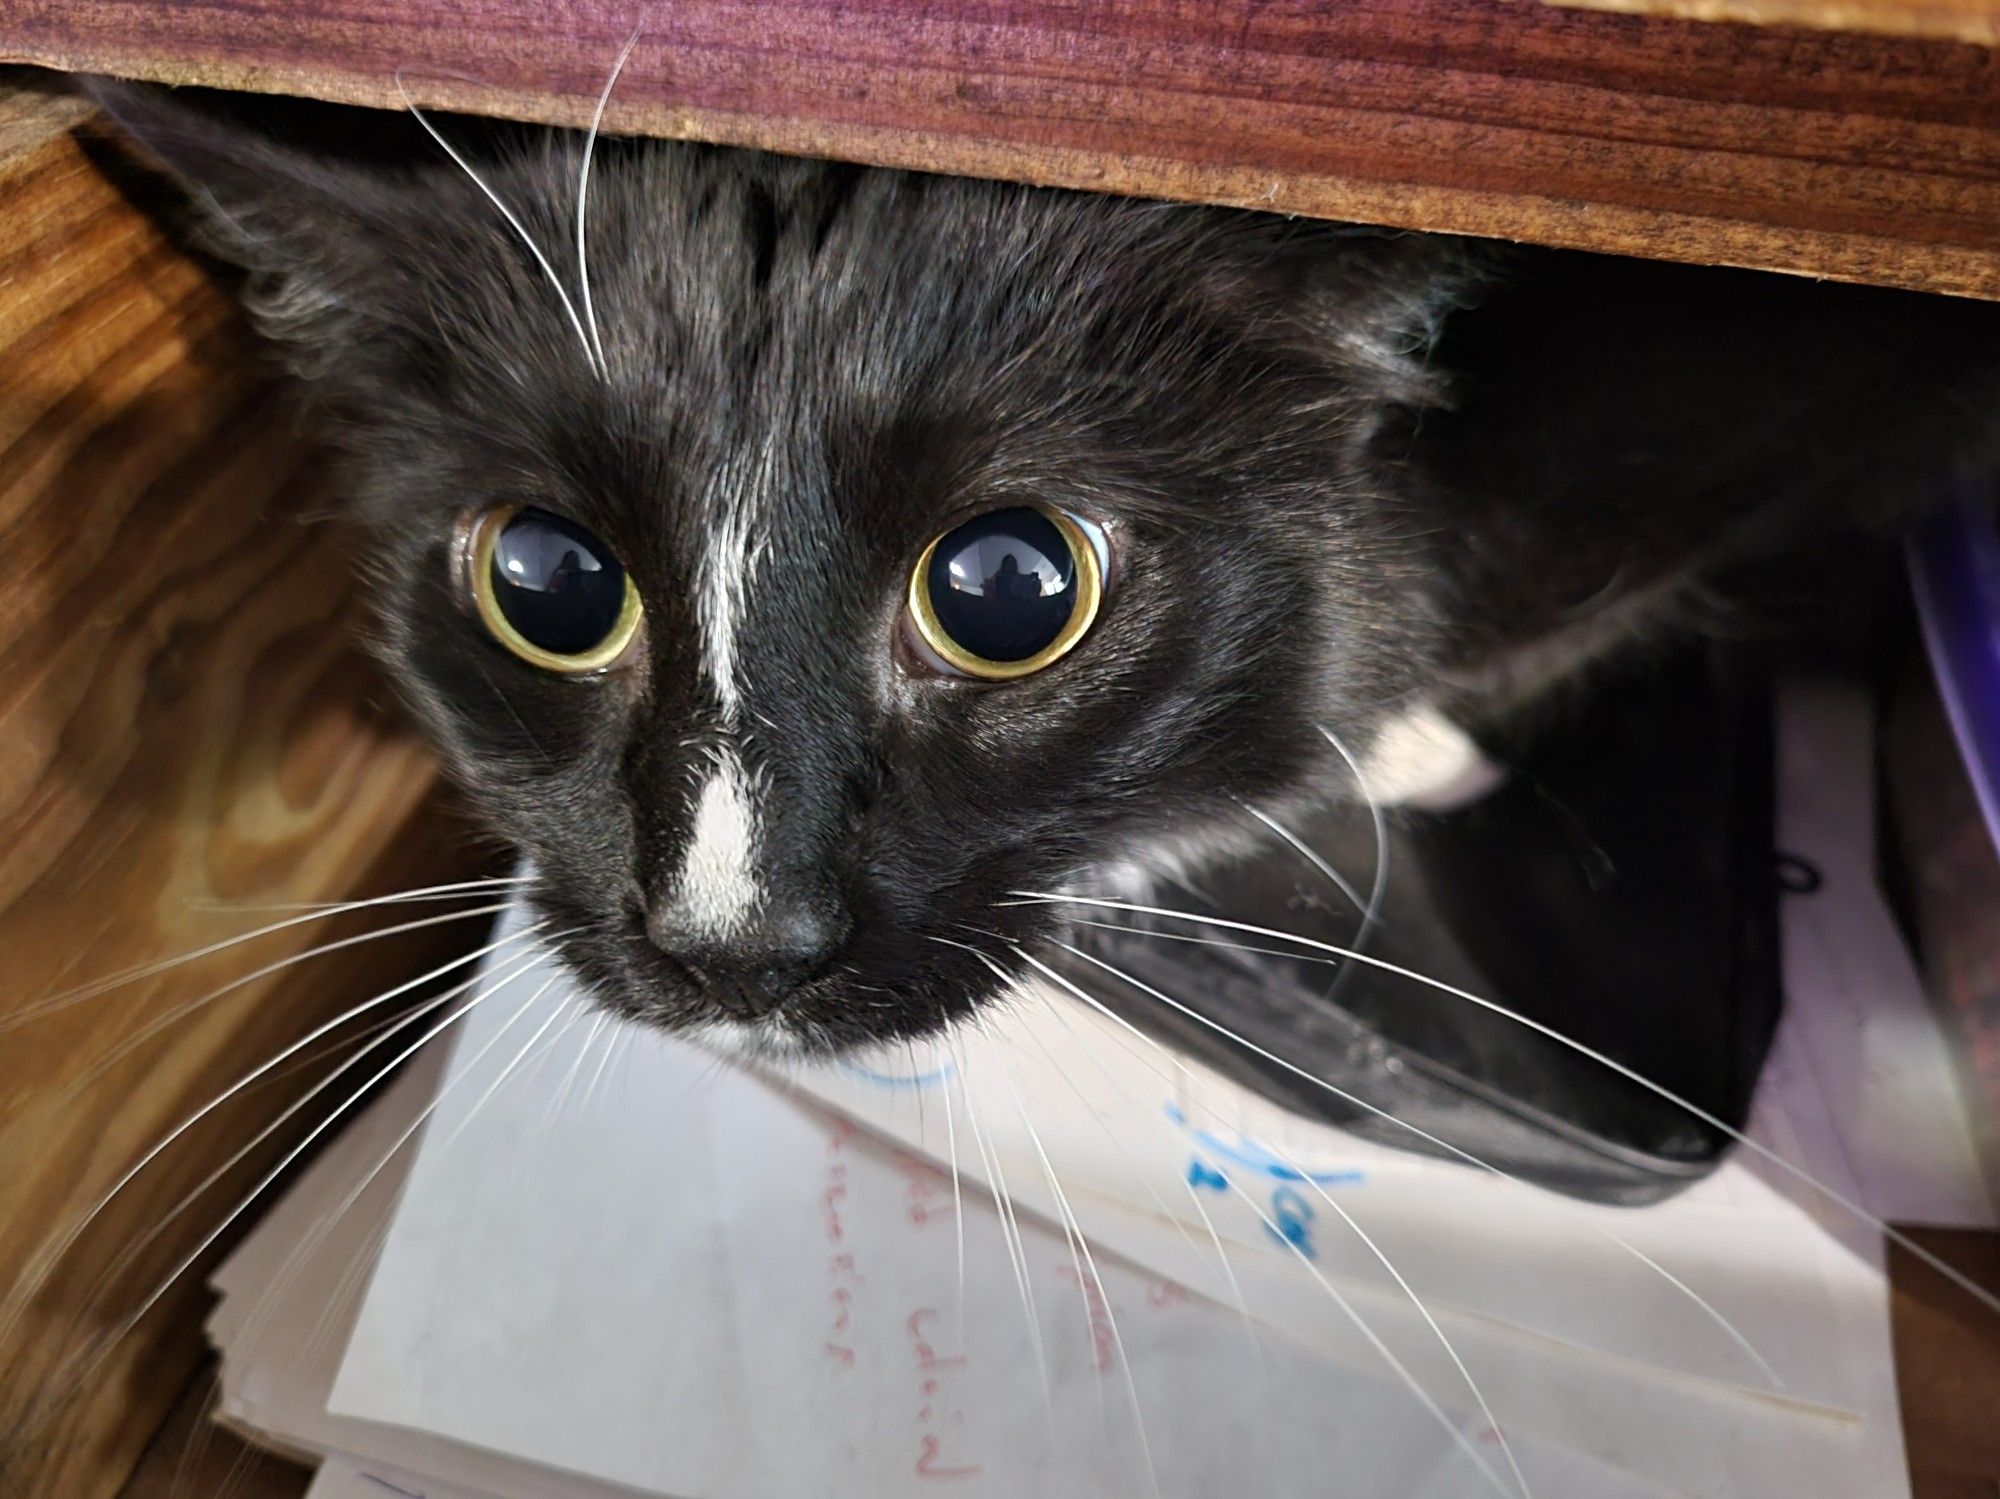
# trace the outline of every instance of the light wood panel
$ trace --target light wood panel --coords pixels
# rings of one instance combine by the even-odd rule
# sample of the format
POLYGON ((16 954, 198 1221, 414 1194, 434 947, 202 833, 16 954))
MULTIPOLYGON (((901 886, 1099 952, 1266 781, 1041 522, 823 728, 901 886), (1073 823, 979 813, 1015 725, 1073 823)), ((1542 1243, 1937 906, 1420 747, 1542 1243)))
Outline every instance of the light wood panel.
POLYGON ((0 91, 0 696, 0 1493, 83 1499, 115 1494, 202 1352, 203 1263, 180 1278, 147 1319, 80 1382, 54 1429, 23 1430, 22 1415, 73 1382, 57 1377, 80 1341, 115 1326, 213 1229, 230 1202, 318 1112, 306 1110, 96 1296, 99 1273, 161 1222, 171 1205, 319 1075, 290 1071, 217 1112, 144 1174, 58 1267, 20 1318, 6 1297, 37 1252, 165 1132, 231 1080, 342 1007, 472 946, 480 925, 438 926, 399 942, 369 943, 255 981, 174 1020, 206 991, 371 922, 315 922, 44 1014, 46 995, 224 938, 273 918, 214 903, 324 901, 450 877, 469 866, 462 830, 435 805, 432 761, 383 705, 384 688, 351 644, 353 592, 333 535, 305 518, 325 501, 318 458, 299 441, 227 296, 114 188, 65 129, 77 112, 69 99, 0 91))
POLYGON ((2000 43, 2000 5, 1993 0, 1550 0, 1555 3, 1594 9, 1683 18, 1698 21, 1793 26, 1841 31, 1951 39, 1990 46, 2000 43))
POLYGON ((0 56, 59 67, 397 106, 397 74, 421 104, 582 124, 637 18, 643 27, 610 106, 614 128, 913 167, 1499 237, 1697 262, 1740 264, 1988 297, 2000 297, 2000 56, 1946 41, 1752 28, 1554 8, 1529 0, 898 0, 687 0, 636 9, 625 0, 454 0, 450 5, 344 0, 0 0, 0 56))

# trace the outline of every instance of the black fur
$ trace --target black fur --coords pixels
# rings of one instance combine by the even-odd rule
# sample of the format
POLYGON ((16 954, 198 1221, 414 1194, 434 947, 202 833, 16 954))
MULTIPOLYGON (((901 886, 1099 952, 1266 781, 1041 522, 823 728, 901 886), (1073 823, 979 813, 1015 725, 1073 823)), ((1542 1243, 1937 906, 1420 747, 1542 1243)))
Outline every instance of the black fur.
MULTIPOLYGON (((720 1013, 644 930, 688 841, 691 795, 722 722, 697 658, 696 567, 727 515, 745 514, 764 553, 740 638, 743 759, 766 783, 764 880, 774 902, 834 911, 849 937, 784 1006, 797 1035, 820 1048, 907 1036, 969 1012, 996 986, 977 957, 936 939, 1037 943, 1059 918, 1007 892, 1058 887, 1119 863, 1224 850, 1243 829, 1242 801, 1298 806, 1353 791, 1319 724, 1362 753, 1390 714, 1438 700, 1472 718, 1516 704, 1683 611, 1711 571, 1858 514, 1896 514, 1939 467, 1992 450, 2000 321, 1983 306, 1481 246, 1450 240, 653 142, 600 141, 588 219, 591 286, 609 374, 594 374, 550 284, 490 202, 408 119, 300 113, 250 124, 212 102, 106 87, 112 112, 210 202, 208 243, 249 270, 248 301, 303 378, 348 464, 355 512, 371 531, 382 653, 484 817, 534 861, 534 902, 571 936, 562 950, 607 1005, 674 1026, 720 1013), (1029 495, 1098 518, 1115 540, 1116 588, 1092 637, 1048 672, 1008 685, 981 685, 912 671, 898 644, 902 587, 918 550, 958 518, 1029 495), (494 644, 467 613, 450 559, 465 514, 511 500, 564 512, 606 538, 640 582, 648 619, 643 664, 589 681, 540 674, 494 644)), ((574 289, 578 135, 444 121, 574 289)))

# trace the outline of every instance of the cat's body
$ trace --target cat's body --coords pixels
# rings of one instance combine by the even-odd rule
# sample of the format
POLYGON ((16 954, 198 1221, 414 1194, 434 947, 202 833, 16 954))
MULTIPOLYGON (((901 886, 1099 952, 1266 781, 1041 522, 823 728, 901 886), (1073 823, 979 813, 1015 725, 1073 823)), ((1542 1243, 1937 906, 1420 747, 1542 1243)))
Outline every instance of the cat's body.
POLYGON ((383 653, 483 815, 527 856, 566 957, 611 1007, 673 1026, 746 1023, 762 1039, 814 1049, 906 1036, 971 1012, 1062 920, 1010 895, 1225 859, 1270 841, 1246 805, 1280 816, 1358 792, 1419 801, 1476 787, 1481 771, 1463 730, 1569 684, 1592 662, 1684 621, 1728 568, 1827 530, 1895 518, 1954 464, 1990 461, 2000 432, 2000 314, 1990 307, 762 156, 661 142, 599 142, 579 253, 580 136, 446 125, 520 229, 410 122, 387 164, 297 149, 158 95, 112 90, 113 112, 211 199, 210 243, 250 269, 249 302, 307 382, 349 469, 378 582, 383 653), (967 516, 1030 503, 1076 515, 1104 543, 1104 601, 1087 638, 1035 675, 987 683, 943 672, 911 641, 905 603, 914 559, 967 516), (644 602, 643 635, 615 670, 571 678, 524 665, 480 629, 460 586, 467 525, 493 505, 526 505, 572 519, 615 551, 644 602))

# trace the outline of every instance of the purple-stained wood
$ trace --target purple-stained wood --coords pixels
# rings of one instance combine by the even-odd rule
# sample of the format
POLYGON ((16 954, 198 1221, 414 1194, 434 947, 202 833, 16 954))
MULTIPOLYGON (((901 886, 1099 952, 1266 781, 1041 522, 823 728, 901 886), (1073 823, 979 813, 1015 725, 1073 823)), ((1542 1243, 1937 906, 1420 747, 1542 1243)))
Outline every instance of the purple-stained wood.
POLYGON ((1731 263, 2000 298, 2000 53, 1951 41, 1782 30, 1552 8, 1522 0, 840 0, 566 0, 402 0, 0 0, 0 59, 384 105, 398 104, 397 74, 419 103, 573 124, 585 121, 620 46, 640 32, 609 112, 614 128, 915 167, 1470 233, 1700 262, 1731 263))

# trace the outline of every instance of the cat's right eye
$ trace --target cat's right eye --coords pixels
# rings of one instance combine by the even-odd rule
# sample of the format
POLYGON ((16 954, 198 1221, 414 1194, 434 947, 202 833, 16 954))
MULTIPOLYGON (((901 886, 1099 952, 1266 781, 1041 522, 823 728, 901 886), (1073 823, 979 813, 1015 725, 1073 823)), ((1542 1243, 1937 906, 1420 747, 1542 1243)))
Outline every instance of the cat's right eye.
POLYGON ((638 634, 643 608, 628 572, 605 543, 574 521, 535 507, 513 505, 489 510, 475 521, 467 557, 470 593, 480 620, 496 640, 520 658, 544 670, 573 675, 602 671, 622 658, 638 634))

